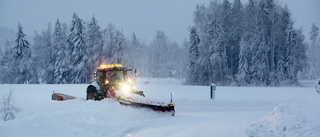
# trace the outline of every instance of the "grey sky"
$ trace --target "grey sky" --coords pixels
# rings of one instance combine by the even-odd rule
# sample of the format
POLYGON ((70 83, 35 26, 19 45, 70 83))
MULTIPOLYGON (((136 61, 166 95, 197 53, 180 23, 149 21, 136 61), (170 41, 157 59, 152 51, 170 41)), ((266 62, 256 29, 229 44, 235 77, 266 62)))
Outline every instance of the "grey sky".
MULTIPOLYGON (((20 22, 24 28, 25 33, 30 36, 34 35, 35 30, 39 32, 42 30, 47 28, 47 23, 51 22, 53 25, 58 17, 62 23, 63 22, 70 24, 73 12, 77 13, 79 17, 85 21, 89 21, 94 14, 99 24, 103 29, 110 23, 114 24, 118 29, 123 30, 124 33, 128 38, 134 31, 139 39, 148 43, 152 42, 157 30, 161 30, 164 31, 170 40, 181 44, 184 38, 188 38, 188 27, 193 24, 193 13, 197 4, 208 4, 210 0, 0 0, 0 26, 7 28, 17 29, 18 22, 20 22)), ((292 12, 296 28, 303 26, 306 35, 310 31, 311 25, 314 21, 318 27, 320 24, 320 0, 275 0, 282 4, 288 3, 289 8, 292 12)), ((246 0, 241 0, 244 4, 246 0)))

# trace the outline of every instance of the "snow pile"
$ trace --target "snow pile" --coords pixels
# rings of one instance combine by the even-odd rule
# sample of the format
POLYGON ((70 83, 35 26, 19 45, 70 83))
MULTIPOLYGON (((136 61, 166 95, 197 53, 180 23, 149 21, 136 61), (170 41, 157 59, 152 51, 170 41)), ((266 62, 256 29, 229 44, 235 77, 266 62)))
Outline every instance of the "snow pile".
POLYGON ((285 104, 275 107, 273 111, 268 115, 258 122, 250 125, 246 130, 247 135, 252 136, 280 136, 284 137, 285 136, 289 137, 300 136, 305 136, 320 137, 320 99, 314 100, 309 99, 304 101, 297 102, 290 104, 285 104))

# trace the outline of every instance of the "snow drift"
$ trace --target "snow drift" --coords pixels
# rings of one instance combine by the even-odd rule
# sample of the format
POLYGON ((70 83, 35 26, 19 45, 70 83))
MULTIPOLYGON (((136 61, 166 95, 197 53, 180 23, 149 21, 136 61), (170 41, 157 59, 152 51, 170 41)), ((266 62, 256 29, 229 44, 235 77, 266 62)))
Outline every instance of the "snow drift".
POLYGON ((274 109, 271 113, 260 120, 260 121, 249 126, 246 131, 249 136, 265 136, 269 137, 273 136, 284 137, 298 137, 302 136, 315 137, 320 137, 320 97, 319 100, 313 100, 309 99, 304 101, 295 102, 290 104, 283 104, 276 107, 274 109))

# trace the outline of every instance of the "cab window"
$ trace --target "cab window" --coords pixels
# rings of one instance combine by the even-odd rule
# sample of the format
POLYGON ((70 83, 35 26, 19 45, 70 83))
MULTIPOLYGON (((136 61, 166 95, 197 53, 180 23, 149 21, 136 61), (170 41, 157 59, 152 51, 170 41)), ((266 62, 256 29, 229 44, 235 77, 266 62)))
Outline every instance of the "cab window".
POLYGON ((111 81, 121 82, 124 81, 124 76, 123 71, 110 71, 112 72, 107 72, 106 74, 106 78, 111 81))

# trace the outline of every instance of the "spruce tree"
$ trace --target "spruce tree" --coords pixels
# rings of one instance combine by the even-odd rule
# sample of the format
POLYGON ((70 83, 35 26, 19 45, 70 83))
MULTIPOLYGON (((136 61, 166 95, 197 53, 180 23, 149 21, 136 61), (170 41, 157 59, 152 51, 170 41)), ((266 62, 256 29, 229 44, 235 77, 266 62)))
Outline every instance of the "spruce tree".
POLYGON ((189 70, 188 84, 197 84, 195 83, 198 78, 199 78, 198 74, 199 75, 196 69, 196 64, 199 57, 199 54, 198 47, 200 43, 200 40, 198 36, 197 31, 195 27, 192 27, 190 30, 190 34, 189 51, 189 70))
POLYGON ((70 33, 68 37, 68 43, 70 51, 70 64, 71 64, 69 69, 70 73, 71 83, 85 83, 86 81, 86 77, 85 75, 87 70, 84 70, 85 64, 87 62, 88 58, 86 52, 86 44, 84 40, 84 28, 83 24, 82 19, 78 18, 77 14, 75 12, 73 15, 72 23, 70 29, 70 33))
POLYGON ((88 47, 86 53, 88 56, 87 64, 84 69, 86 70, 84 75, 86 76, 86 81, 89 82, 92 80, 92 73, 96 67, 97 67, 101 64, 102 56, 102 51, 103 45, 102 34, 100 28, 100 27, 97 23, 97 21, 94 16, 93 16, 90 22, 87 27, 86 38, 86 43, 88 47))
POLYGON ((36 83, 36 80, 33 79, 33 75, 35 72, 33 68, 32 69, 31 58, 30 43, 26 40, 25 36, 26 36, 23 32, 22 27, 19 22, 18 26, 18 30, 17 37, 15 41, 16 45, 13 49, 13 61, 11 67, 11 69, 16 68, 13 70, 12 77, 14 77, 15 78, 13 82, 18 84, 31 83, 36 83))
POLYGON ((316 42, 317 38, 319 34, 319 29, 315 24, 314 22, 312 25, 312 26, 311 30, 309 34, 310 34, 310 41, 311 39, 313 46, 316 42))
POLYGON ((66 32, 66 26, 65 24, 65 29, 62 28, 64 28, 62 24, 60 22, 58 18, 55 24, 53 35, 53 47, 55 47, 57 52, 56 54, 57 54, 55 61, 54 70, 54 83, 59 84, 65 84, 69 82, 70 80, 68 79, 69 75, 68 64, 68 58, 69 52, 67 46, 67 42, 66 37, 67 39, 66 32))
POLYGON ((286 56, 285 61, 286 61, 285 65, 286 71, 286 78, 291 81, 289 82, 292 83, 294 81, 296 81, 295 72, 296 71, 295 64, 294 49, 296 45, 296 41, 295 39, 296 35, 294 30, 293 29, 293 25, 292 21, 291 21, 287 29, 286 44, 286 56))

